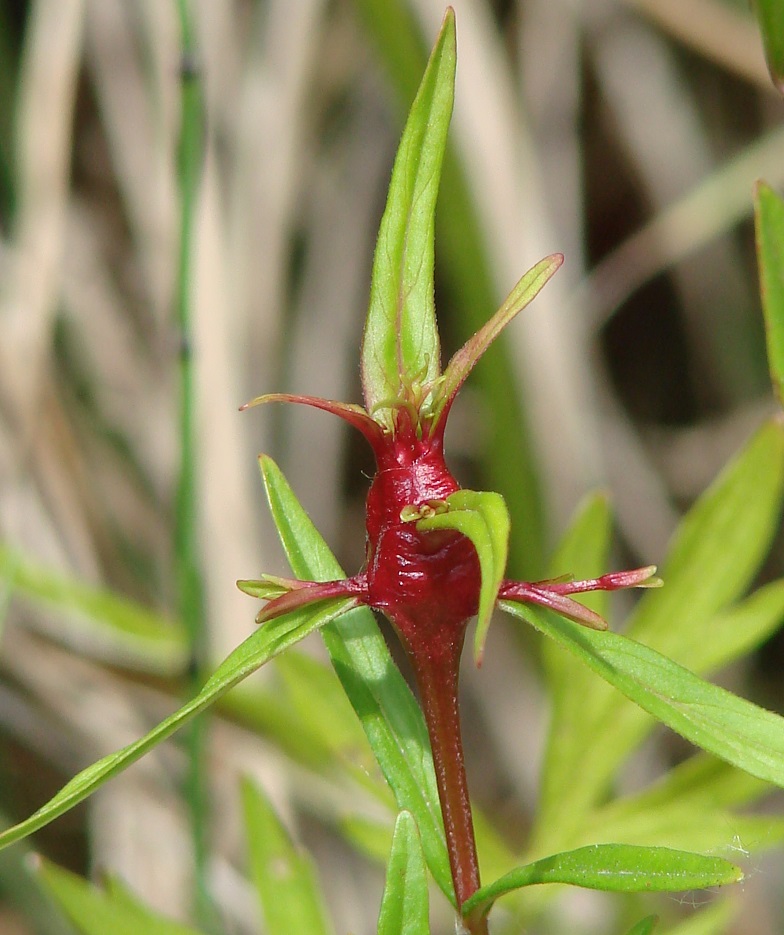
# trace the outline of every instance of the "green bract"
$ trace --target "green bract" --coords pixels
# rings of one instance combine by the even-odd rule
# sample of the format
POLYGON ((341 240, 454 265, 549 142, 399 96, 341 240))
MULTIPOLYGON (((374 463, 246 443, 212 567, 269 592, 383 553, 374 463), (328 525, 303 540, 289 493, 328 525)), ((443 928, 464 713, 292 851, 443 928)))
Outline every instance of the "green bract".
POLYGON ((495 493, 460 490, 447 499, 448 511, 420 520, 417 524, 418 530, 454 529, 470 539, 478 554, 482 578, 475 643, 475 656, 477 664, 481 663, 487 631, 489 627, 499 588, 505 572, 509 532, 509 517, 503 498, 495 493))
POLYGON ((394 165, 387 204, 380 226, 373 268, 370 302, 362 347, 362 377, 366 407, 385 422, 383 411, 395 400, 416 401, 417 386, 427 385, 438 377, 440 370, 439 338, 435 320, 433 270, 434 217, 441 169, 453 104, 456 51, 454 12, 449 10, 409 116, 394 165))

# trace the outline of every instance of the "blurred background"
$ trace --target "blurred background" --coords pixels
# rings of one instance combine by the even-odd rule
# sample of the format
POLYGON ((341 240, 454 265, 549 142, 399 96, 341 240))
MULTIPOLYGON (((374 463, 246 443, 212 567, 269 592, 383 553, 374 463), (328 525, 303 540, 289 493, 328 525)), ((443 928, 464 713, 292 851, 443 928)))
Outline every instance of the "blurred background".
MULTIPOLYGON (((0 0, 0 615, 0 809, 8 822, 27 816, 77 770, 142 733, 187 692, 185 640, 176 619, 173 534, 180 445, 178 370, 183 341, 176 322, 180 209, 177 174, 181 76, 203 88, 205 132, 192 281, 193 332, 187 343, 195 371, 197 518, 210 657, 216 662, 251 632, 256 608, 234 581, 287 570, 268 517, 254 459, 261 450, 274 456, 346 569, 358 569, 364 556, 363 507, 371 456, 336 418, 290 407, 238 413, 238 405, 262 392, 291 391, 359 402, 358 355, 375 237, 399 133, 444 11, 443 0, 206 0, 191 4, 197 54, 184 63, 174 0, 0 0)), ((456 106, 437 229, 437 304, 445 358, 488 318, 526 269, 548 252, 565 253, 563 269, 472 377, 450 423, 449 452, 461 482, 503 492, 513 513, 512 574, 536 577, 585 492, 608 489, 617 517, 617 562, 659 562, 680 515, 774 407, 768 380, 753 241, 752 190, 757 178, 784 187, 784 104, 770 83, 753 14, 743 0, 454 0, 459 31, 456 106)), ((307 774, 270 725, 216 719, 210 733, 213 886, 230 932, 259 931, 255 908, 237 866, 243 846, 235 783, 242 772, 257 774, 322 862, 338 931, 368 932, 374 924, 383 876, 322 827, 345 805, 340 788, 307 774)), ((35 847, 74 870, 120 872, 149 903, 177 916, 187 912, 192 857, 180 791, 183 753, 171 743, 35 838, 35 847)), ((464 687, 470 778, 490 816, 517 829, 535 806, 537 762, 547 707, 536 679, 536 646, 498 620, 482 672, 466 671, 464 687)), ((0 933, 68 932, 41 900, 18 847, 0 857, 0 933)), ((784 640, 775 639, 723 681, 781 712, 784 640)), ((770 935, 784 930, 780 878, 772 869, 749 881, 741 934, 770 935)), ((607 932, 591 902, 569 931, 607 932)), ((784 572, 781 547, 770 558, 766 579, 784 572)), ((685 915, 691 907, 671 899, 664 913, 685 915)))

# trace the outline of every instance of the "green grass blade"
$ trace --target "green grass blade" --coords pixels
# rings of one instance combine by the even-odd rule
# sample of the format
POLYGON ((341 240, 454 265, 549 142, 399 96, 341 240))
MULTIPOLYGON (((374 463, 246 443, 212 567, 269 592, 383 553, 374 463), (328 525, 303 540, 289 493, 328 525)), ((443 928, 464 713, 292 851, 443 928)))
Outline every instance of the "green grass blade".
POLYGON ((140 739, 90 765, 71 780, 48 802, 27 819, 0 833, 0 847, 8 846, 44 826, 86 798, 113 776, 122 771, 201 712, 270 659, 354 606, 353 599, 341 598, 323 602, 317 609, 306 608, 270 621, 261 627, 231 653, 217 669, 196 696, 140 739))
MULTIPOLYGON (((365 608, 357 608, 322 630, 322 636, 336 672, 361 722, 377 760, 394 794, 399 809, 405 809, 414 814, 431 874, 449 899, 454 898, 437 788, 427 732, 419 706, 391 657, 371 611, 365 608)), ((345 577, 343 571, 300 504, 280 471, 270 458, 262 456, 260 466, 272 515, 292 569, 298 577, 322 581, 345 577)))
MULTIPOLYGON (((202 511, 197 468, 199 457, 197 431, 194 315, 197 215, 205 149, 205 102, 199 69, 184 64, 197 62, 200 58, 192 6, 189 0, 177 0, 180 40, 179 52, 183 66, 180 70, 180 117, 176 159, 176 170, 179 199, 179 236, 175 296, 176 323, 178 330, 179 360, 179 460, 175 499, 174 545, 173 566, 178 617, 187 631, 189 648, 187 695, 198 691, 209 670, 209 640, 201 549, 202 511)), ((207 718, 191 722, 183 739, 188 758, 188 771, 182 787, 189 817, 193 857, 193 887, 197 918, 206 928, 219 924, 207 882, 209 853, 208 833, 211 802, 208 773, 207 718)))
POLYGON ((658 923, 658 917, 654 916, 648 916, 637 923, 630 929, 627 935, 652 935, 658 923))
POLYGON ((784 95, 784 4, 779 0, 755 0, 755 6, 763 40, 766 58, 772 81, 778 90, 784 95))
POLYGON ((481 572, 481 586, 475 640, 475 657, 477 665, 481 664, 485 641, 499 589, 505 573, 510 523, 504 499, 498 493, 461 490, 447 497, 448 510, 417 522, 417 530, 452 529, 457 530, 470 539, 478 554, 481 572))
POLYGON ((722 885, 743 879, 742 870, 723 859, 665 848, 654 848, 620 844, 598 844, 544 858, 515 869, 493 883, 479 889, 463 906, 464 915, 480 910, 488 911, 497 898, 522 887, 546 883, 565 883, 582 887, 613 892, 679 892, 722 885))
POLYGON ((416 382, 422 384, 434 380, 440 373, 440 351, 434 304, 434 219, 441 169, 453 103, 456 56, 454 11, 448 10, 406 125, 395 162, 385 211, 381 222, 373 266, 370 301, 362 348, 362 377, 366 406, 371 411, 386 401, 407 396, 406 389, 416 382))
POLYGON ((85 879, 48 861, 40 860, 38 871, 39 878, 51 897, 68 917, 77 931, 86 935, 138 935, 142 932, 146 935, 199 935, 199 930, 175 921, 164 918, 146 907, 124 888, 118 886, 102 891, 85 879))
POLYGON ((575 653, 599 675, 642 708, 699 747, 761 779, 784 786, 784 718, 705 681, 663 655, 629 638, 607 631, 599 633, 533 608, 502 600, 503 609, 531 623, 543 633, 575 653))
MULTIPOLYGON (((755 220, 760 286, 765 322, 768 359, 772 383, 780 404, 784 407, 784 200, 764 183, 758 182, 755 189, 755 220)), ((775 0, 781 13, 784 18, 784 5, 775 0)), ((784 46, 784 20, 780 32, 781 41, 784 46)))
POLYGON ((409 812, 402 811, 397 818, 387 870, 386 881, 378 923, 378 935, 430 935, 429 917, 428 890, 426 867, 419 835, 414 818, 409 812))
POLYGON ((330 935, 334 930, 328 918, 312 860, 295 846, 267 799, 256 785, 247 780, 242 783, 242 798, 251 872, 261 903, 267 935, 330 935))
POLYGON ((66 615, 65 627, 72 627, 74 632, 89 635, 91 644, 97 654, 109 656, 114 663, 124 663, 154 673, 174 674, 182 670, 187 658, 186 636, 181 625, 111 591, 86 584, 57 573, 30 560, 20 552, 0 543, 0 584, 13 594, 66 615))

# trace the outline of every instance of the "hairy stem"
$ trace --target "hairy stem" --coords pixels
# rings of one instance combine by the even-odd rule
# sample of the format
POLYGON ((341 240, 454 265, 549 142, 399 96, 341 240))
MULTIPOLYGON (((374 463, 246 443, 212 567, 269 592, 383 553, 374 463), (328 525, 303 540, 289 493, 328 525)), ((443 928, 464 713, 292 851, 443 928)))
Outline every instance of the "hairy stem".
MULTIPOLYGON (((458 643, 439 647, 440 652, 410 652, 430 739, 446 836, 447 846, 458 909, 479 888, 480 882, 472 815, 465 771, 458 701, 459 664, 463 641, 462 636, 458 643)), ((487 935, 487 920, 483 918, 467 919, 464 923, 471 935, 487 935)))

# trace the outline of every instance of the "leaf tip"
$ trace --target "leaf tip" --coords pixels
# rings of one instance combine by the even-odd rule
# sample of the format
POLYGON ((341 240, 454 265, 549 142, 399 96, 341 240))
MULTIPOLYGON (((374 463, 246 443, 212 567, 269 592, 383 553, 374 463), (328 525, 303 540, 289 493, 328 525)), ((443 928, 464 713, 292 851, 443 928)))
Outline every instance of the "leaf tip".
POLYGON ((241 404, 238 408, 239 411, 242 412, 246 411, 266 401, 266 397, 260 396, 241 404))

